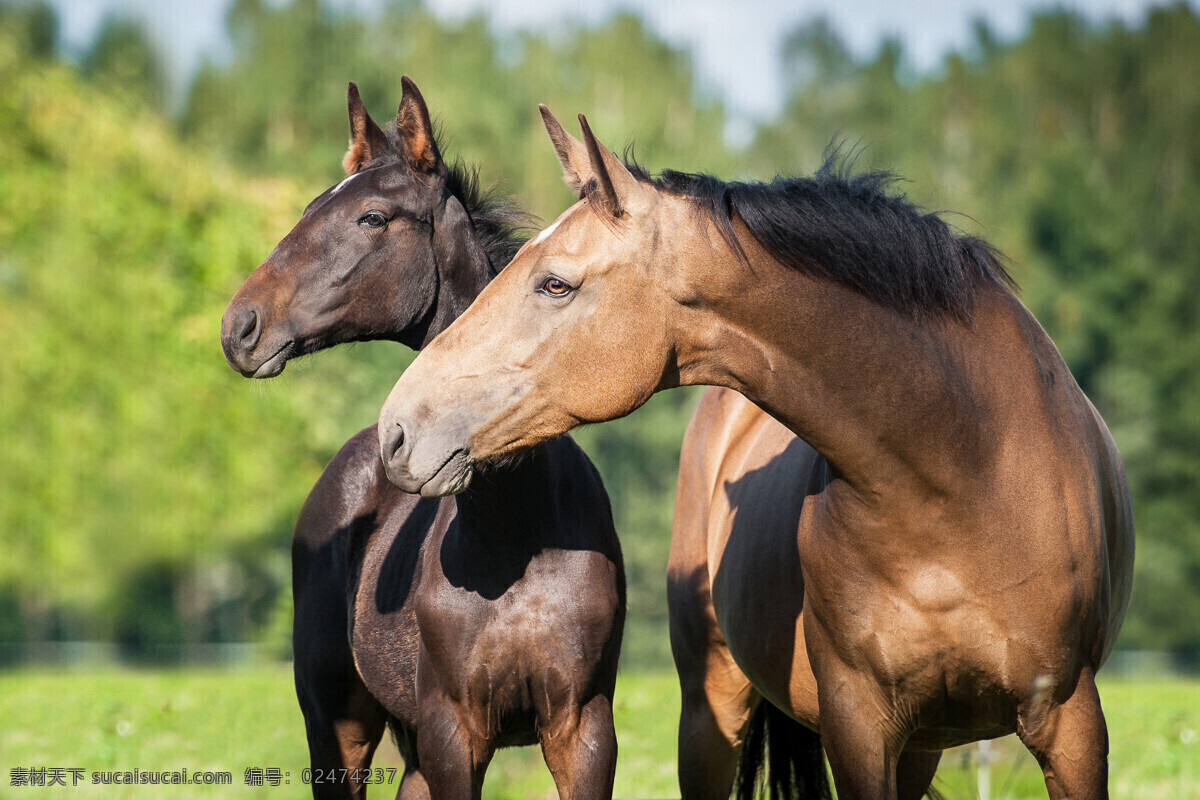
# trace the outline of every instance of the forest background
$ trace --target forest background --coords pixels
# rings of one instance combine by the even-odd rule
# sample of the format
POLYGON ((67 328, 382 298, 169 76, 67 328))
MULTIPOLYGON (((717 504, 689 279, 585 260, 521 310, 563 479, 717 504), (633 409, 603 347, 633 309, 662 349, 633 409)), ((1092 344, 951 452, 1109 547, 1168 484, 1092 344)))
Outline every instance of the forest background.
MULTIPOLYGON (((965 231, 985 234, 1006 253, 1025 302, 1044 325, 1116 437, 1129 474, 1138 531, 1136 586, 1119 648, 1160 653, 1182 666, 1200 663, 1200 20, 1187 4, 1153 8, 1134 22, 1096 21, 1067 10, 1036 13, 1018 38, 1002 39, 980 22, 971 43, 929 70, 910 67, 902 41, 888 40, 867 58, 854 55, 829 23, 813 19, 788 33, 780 65, 788 95, 782 109, 735 146, 725 135, 730 115, 721 100, 699 88, 692 60, 630 12, 554 32, 497 32, 484 15, 445 21, 418 2, 392 2, 370 15, 312 0, 235 0, 228 15, 229 53, 203 62, 180 94, 172 91, 157 44, 129 17, 110 17, 84 52, 67 53, 54 12, 42 4, 0 3, 0 628, 0 663, 27 663, 73 642, 102 643, 116 659, 169 662, 247 650, 287 658, 290 636, 290 537, 297 510, 325 464, 352 433, 375 421, 380 404, 412 354, 391 343, 361 345, 307 358, 270 383, 246 382, 225 365, 217 338, 221 313, 236 288, 295 222, 309 199, 337 181, 346 140, 345 83, 355 79, 377 120, 393 116, 403 73, 414 77, 443 128, 443 153, 463 157, 548 222, 571 202, 535 108, 544 101, 564 120, 582 110, 608 144, 634 143, 642 164, 748 179, 813 171, 830 141, 845 141, 861 168, 890 168, 907 179, 899 188, 965 231)), ((625 668, 668 666, 664 579, 679 444, 699 389, 665 392, 625 420, 579 431, 577 438, 600 467, 616 511, 631 585, 625 668)))

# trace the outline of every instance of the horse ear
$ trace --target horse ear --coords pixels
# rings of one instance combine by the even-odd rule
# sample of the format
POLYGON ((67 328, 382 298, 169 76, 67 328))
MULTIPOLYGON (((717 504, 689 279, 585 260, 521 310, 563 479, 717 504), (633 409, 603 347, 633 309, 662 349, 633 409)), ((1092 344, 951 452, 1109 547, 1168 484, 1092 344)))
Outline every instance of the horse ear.
POLYGON ((373 159, 381 155, 387 148, 386 136, 369 115, 362 100, 356 83, 350 81, 347 92, 347 99, 350 129, 349 148, 343 159, 343 168, 347 174, 354 174, 373 159))
POLYGON ((628 198, 639 189, 638 181, 620 159, 596 139, 584 115, 579 113, 579 119, 589 157, 591 172, 597 181, 600 200, 605 209, 615 217, 623 216, 626 204, 622 198, 628 198))
POLYGON ((564 181, 577 198, 581 198, 586 179, 590 172, 590 161, 587 150, 584 144, 564 130, 561 125, 544 104, 538 104, 543 121, 557 154, 563 169, 563 177, 564 181))
POLYGON ((416 172, 431 174, 446 170, 434 138, 432 122, 425 102, 415 83, 407 76, 402 76, 403 92, 395 123, 408 163, 416 172))

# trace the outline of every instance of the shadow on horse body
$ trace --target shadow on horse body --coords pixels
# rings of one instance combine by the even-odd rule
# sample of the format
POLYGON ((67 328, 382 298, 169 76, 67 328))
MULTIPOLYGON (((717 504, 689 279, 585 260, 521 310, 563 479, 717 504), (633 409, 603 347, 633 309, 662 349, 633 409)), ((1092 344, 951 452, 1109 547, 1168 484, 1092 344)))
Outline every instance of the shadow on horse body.
MULTIPOLYGON (((525 247, 461 317, 415 359, 382 406, 378 431, 388 479, 433 494, 458 490, 483 463, 538 444, 582 424, 625 416, 658 390, 689 383, 723 386, 743 394, 810 446, 826 465, 807 488, 795 529, 777 552, 796 547, 802 587, 782 565, 754 561, 743 592, 794 608, 801 593, 800 631, 816 683, 819 729, 839 798, 898 798, 902 756, 1015 732, 1040 763, 1051 798, 1107 798, 1108 734, 1094 677, 1117 641, 1132 583, 1134 532, 1128 485, 1113 439, 1044 331, 1014 295, 993 248, 888 192, 887 175, 850 174, 829 162, 814 176, 745 184, 667 171, 658 179, 622 163, 594 137, 582 117, 583 142, 543 112, 566 178, 580 199, 540 238, 525 247)), ((758 690, 799 719, 806 701, 773 676, 797 655, 786 630, 758 630, 781 649, 736 662, 758 690)), ((709 577, 718 624, 734 577, 728 561, 709 577)), ((745 627, 727 642, 731 650, 755 631, 745 627)))
MULTIPOLYGON (((830 478, 822 457, 775 419, 732 390, 712 386, 704 393, 688 426, 682 446, 668 569, 669 621, 682 698, 678 749, 679 780, 684 798, 727 798, 733 788, 739 798, 752 797, 757 777, 774 798, 829 796, 819 736, 818 693, 804 638, 804 577, 796 538, 807 498, 818 495, 830 478), (763 592, 763 586, 787 589, 763 592)), ((904 751, 898 762, 898 798, 916 800, 928 791, 941 755, 935 752, 904 751)))
MULTIPOLYGON (((316 797, 362 796, 372 755, 389 723, 406 764, 400 798, 479 797, 485 770, 497 747, 539 743, 563 798, 611 797, 617 751, 611 706, 625 609, 624 569, 607 496, 594 465, 569 437, 556 438, 518 462, 491 470, 457 498, 430 499, 403 492, 387 481, 372 428, 354 436, 329 464, 301 510, 293 541, 295 678, 308 736, 316 797)), ((519 210, 479 193, 473 175, 446 166, 437 150, 425 102, 407 77, 395 124, 385 133, 370 119, 353 83, 349 91, 351 142, 344 164, 349 177, 311 202, 302 219, 234 296, 222 322, 223 347, 230 364, 246 376, 269 377, 281 373, 289 358, 348 341, 391 338, 419 349, 458 316, 521 244, 513 232, 526 218, 519 210)))

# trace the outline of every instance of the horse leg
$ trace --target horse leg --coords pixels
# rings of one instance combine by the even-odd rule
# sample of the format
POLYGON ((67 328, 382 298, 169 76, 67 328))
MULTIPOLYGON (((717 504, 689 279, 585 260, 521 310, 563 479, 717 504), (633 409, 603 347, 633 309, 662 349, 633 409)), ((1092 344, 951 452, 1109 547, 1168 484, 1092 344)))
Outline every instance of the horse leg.
POLYGON ((1081 672, 1071 696, 1061 705, 1049 707, 1049 699, 1034 697, 1029 708, 1019 715, 1018 730, 1020 738, 1041 765, 1049 795, 1052 800, 1067 798, 1074 800, 1106 800, 1108 796, 1108 733, 1092 670, 1085 667, 1081 672))
POLYGON ((744 734, 753 710, 761 700, 743 674, 733 666, 734 672, 710 674, 680 673, 682 697, 678 743, 678 778, 683 800, 724 800, 730 796, 737 772, 744 734))
MULTIPOLYGON (((299 702, 305 721, 311 766, 316 775, 329 775, 334 770, 367 770, 386 725, 386 711, 367 689, 355 669, 346 631, 345 594, 332 575, 315 575, 316 566, 307 571, 309 580, 297 586, 293 634, 295 683, 299 702)), ((363 797, 367 786, 358 783, 312 783, 314 798, 363 797)))
POLYGON ((835 671, 823 670, 817 675, 821 734, 838 797, 842 800, 897 800, 897 764, 907 731, 893 730, 889 736, 887 728, 893 728, 881 715, 877 688, 866 678, 845 668, 835 671))
POLYGON ((395 800, 430 800, 431 795, 429 787, 424 776, 420 770, 411 770, 406 767, 401 783, 395 800))
MULTIPOLYGON (((386 712, 360 682, 356 686, 351 678, 343 674, 329 675, 325 678, 300 675, 301 667, 297 661, 297 687, 302 712, 304 716, 311 764, 315 776, 337 775, 341 769, 367 771, 382 736, 386 720, 386 712)), ((360 798, 365 796, 367 785, 356 782, 325 782, 312 784, 314 798, 360 798)))
POLYGON ((561 800, 605 800, 612 796, 616 765, 617 743, 610 699, 598 694, 579 709, 572 708, 559 715, 560 719, 540 729, 539 736, 545 762, 555 781, 561 800))
POLYGON ((466 712, 445 693, 436 689, 419 693, 419 721, 417 744, 420 773, 428 787, 429 797, 433 800, 480 800, 484 775, 495 751, 495 743, 472 734, 465 721, 466 712))
POLYGON ((942 755, 941 751, 906 751, 900 754, 897 764, 897 800, 920 800, 929 791, 942 755))
MULTIPOLYGON (((678 775, 682 796, 686 800, 725 800, 730 796, 737 771, 744 733, 760 697, 735 663, 717 623, 708 588, 706 570, 673 569, 669 579, 668 596, 671 647, 681 687, 681 708, 678 741, 678 775)), ((683 537, 679 532, 679 511, 672 543, 672 560, 683 537)))
POLYGON ((404 763, 404 770, 396 796, 397 800, 430 800, 430 790, 421 769, 417 749, 417 742, 416 730, 395 720, 392 727, 396 744, 404 763))

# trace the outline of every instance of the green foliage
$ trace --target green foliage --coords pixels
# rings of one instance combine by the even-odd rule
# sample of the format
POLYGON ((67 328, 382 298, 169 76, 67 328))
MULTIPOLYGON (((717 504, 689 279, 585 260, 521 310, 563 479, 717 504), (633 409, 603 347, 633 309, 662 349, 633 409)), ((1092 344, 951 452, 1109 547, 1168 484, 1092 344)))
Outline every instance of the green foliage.
POLYGON ((53 10, 45 1, 10 4, 0 4, 0 28, 13 38, 19 51, 29 58, 39 60, 45 60, 53 57, 57 42, 59 25, 53 10))
MULTIPOLYGON (((264 541, 283 547, 289 522, 320 466, 306 440, 307 426, 287 393, 247 391, 223 362, 217 340, 220 313, 239 280, 286 230, 302 198, 288 182, 240 179, 227 170, 197 162, 163 121, 129 96, 117 100, 85 85, 69 68, 46 63, 31 64, 18 38, 0 33, 0 133, 6 144, 0 157, 0 335, 5 343, 0 423, 6 446, 0 450, 0 590, 19 595, 28 636, 213 639, 209 620, 225 603, 249 600, 248 571, 269 572, 264 541), (166 616, 142 606, 162 601, 166 616)), ((275 591, 287 584, 285 574, 275 576, 275 591)))
POLYGON ((510 40, 497 39, 481 15, 455 23, 442 22, 419 3, 390 3, 372 20, 307 0, 280 5, 251 0, 238 0, 228 18, 234 53, 228 65, 205 64, 195 78, 180 124, 189 141, 224 154, 248 170, 280 173, 318 183, 335 181, 348 132, 344 100, 347 80, 356 80, 369 109, 381 124, 391 120, 401 95, 400 76, 408 74, 419 84, 435 118, 444 122, 443 151, 486 166, 485 178, 501 181, 533 211, 552 220, 569 200, 556 160, 547 156, 546 136, 536 105, 545 102, 566 125, 577 131, 575 114, 585 110, 599 136, 618 147, 637 136, 638 152, 658 165, 719 171, 733 166, 721 137, 726 118, 720 104, 696 96, 694 75, 685 54, 661 42, 635 15, 619 14, 597 29, 571 29, 556 37, 529 33, 510 40))
POLYGON ((133 20, 113 15, 106 19, 91 47, 84 57, 81 64, 84 74, 96 82, 133 94, 152 106, 159 106, 164 99, 165 82, 161 60, 141 26, 133 20))

